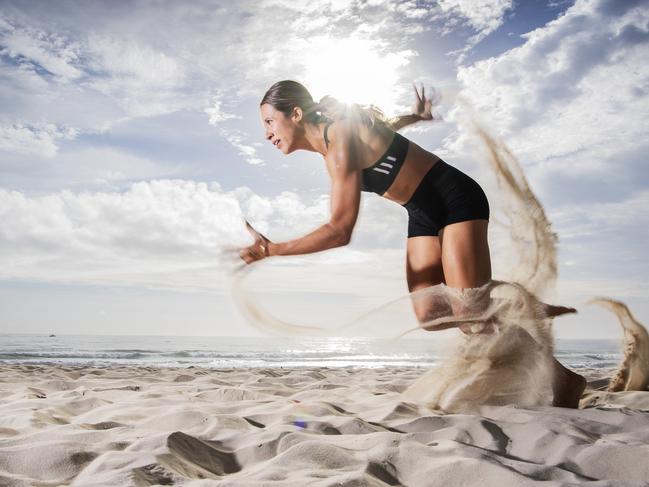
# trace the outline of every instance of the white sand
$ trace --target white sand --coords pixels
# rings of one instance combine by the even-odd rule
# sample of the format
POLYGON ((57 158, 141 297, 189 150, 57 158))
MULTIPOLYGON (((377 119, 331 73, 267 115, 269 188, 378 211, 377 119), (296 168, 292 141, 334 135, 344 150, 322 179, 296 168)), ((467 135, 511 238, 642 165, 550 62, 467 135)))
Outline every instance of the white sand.
MULTIPOLYGON (((85 368, 23 365, 0 367, 0 486, 110 485, 123 486, 170 485, 261 486, 368 486, 405 485, 409 486, 514 485, 646 485, 649 478, 649 392, 586 392, 580 411, 549 407, 519 408, 509 406, 481 408, 478 415, 442 414, 405 401, 400 393, 424 372, 414 368, 363 370, 341 369, 248 369, 244 370, 164 369, 137 367, 85 368)), ((591 371, 586 374, 595 386, 606 381, 606 373, 591 371)))

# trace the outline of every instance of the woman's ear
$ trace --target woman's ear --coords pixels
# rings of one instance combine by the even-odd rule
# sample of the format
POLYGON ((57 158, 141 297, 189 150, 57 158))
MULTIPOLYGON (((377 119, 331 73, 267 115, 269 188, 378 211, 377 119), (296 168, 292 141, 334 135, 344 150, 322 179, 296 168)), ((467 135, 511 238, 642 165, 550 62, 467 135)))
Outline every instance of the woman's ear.
POLYGON ((299 122, 302 120, 303 116, 303 112, 301 107, 297 106, 293 108, 292 116, 291 117, 295 122, 299 122))

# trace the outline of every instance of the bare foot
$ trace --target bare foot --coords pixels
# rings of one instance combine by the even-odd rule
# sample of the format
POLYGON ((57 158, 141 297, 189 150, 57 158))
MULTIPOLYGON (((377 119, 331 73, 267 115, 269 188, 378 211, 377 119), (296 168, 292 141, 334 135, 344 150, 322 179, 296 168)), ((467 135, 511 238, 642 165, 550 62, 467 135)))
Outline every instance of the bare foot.
POLYGON ((553 406, 569 408, 578 408, 580 399, 586 386, 586 379, 580 375, 565 368, 560 366, 562 370, 558 370, 555 366, 555 376, 553 388, 554 395, 553 406))

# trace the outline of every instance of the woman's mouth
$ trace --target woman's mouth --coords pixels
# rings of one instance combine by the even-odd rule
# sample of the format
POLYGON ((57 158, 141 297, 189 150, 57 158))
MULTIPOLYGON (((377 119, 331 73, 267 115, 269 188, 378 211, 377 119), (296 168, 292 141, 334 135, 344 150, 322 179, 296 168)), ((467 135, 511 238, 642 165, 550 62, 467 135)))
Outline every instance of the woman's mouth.
POLYGON ((280 144, 281 140, 280 142, 280 139, 276 140, 273 144, 274 146, 278 148, 280 144))

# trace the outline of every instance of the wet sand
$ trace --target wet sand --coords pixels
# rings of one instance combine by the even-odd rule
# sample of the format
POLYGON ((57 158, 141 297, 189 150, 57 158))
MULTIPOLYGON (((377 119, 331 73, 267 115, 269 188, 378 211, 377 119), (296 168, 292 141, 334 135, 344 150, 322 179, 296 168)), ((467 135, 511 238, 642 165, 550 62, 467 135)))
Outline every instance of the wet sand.
POLYGON ((0 486, 108 485, 131 486, 161 485, 273 486, 404 486, 521 485, 625 485, 647 485, 649 470, 649 391, 597 392, 592 387, 606 387, 615 370, 580 370, 590 381, 579 410, 550 407, 483 406, 474 414, 446 414, 406 400, 401 393, 425 372, 419 368, 347 369, 310 368, 213 370, 198 368, 170 369, 118 366, 102 368, 53 366, 4 365, 0 369, 0 486))

